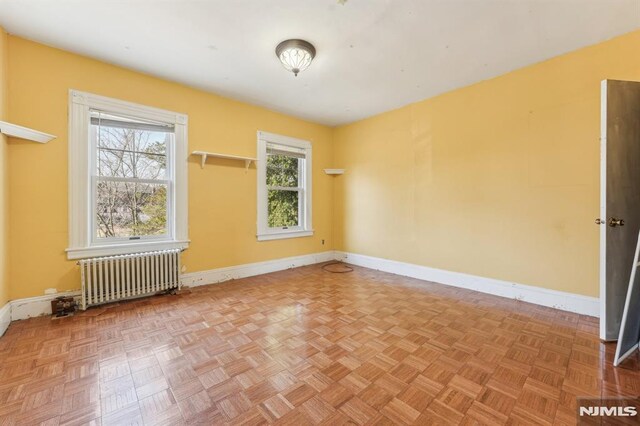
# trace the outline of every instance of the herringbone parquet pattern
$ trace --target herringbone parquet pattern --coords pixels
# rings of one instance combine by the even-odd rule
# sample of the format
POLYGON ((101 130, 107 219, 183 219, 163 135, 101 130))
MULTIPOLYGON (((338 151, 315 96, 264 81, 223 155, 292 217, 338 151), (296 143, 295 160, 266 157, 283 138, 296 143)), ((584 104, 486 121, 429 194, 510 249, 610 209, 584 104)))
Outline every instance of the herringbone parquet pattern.
POLYGON ((61 321, 43 317, 13 323, 0 342, 0 424, 264 424, 271 423, 295 425, 318 424, 576 424, 576 396, 640 395, 640 379, 635 358, 622 369, 611 368, 613 348, 598 342, 597 319, 360 268, 349 274, 330 274, 317 265, 210 286, 200 287, 176 296, 160 296, 87 311, 61 321))

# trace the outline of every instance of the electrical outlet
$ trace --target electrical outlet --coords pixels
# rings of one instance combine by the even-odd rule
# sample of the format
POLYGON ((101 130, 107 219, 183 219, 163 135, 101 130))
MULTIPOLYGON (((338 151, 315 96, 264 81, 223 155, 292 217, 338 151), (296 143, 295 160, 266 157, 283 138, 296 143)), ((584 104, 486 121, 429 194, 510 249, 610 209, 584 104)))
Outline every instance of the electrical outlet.
POLYGON ((322 245, 326 244, 325 243, 325 241, 323 238, 321 241, 322 245))

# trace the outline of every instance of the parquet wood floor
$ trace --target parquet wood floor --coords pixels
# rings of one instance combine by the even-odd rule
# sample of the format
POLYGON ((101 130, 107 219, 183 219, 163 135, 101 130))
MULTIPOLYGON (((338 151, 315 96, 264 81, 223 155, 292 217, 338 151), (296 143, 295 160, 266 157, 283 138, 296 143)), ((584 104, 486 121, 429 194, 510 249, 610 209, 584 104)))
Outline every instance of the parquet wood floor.
POLYGON ((611 365, 614 347, 598 342, 596 319, 533 305, 360 268, 349 274, 332 274, 315 265, 221 284, 199 287, 179 295, 154 297, 90 310, 70 318, 55 320, 45 316, 12 323, 0 344, 0 424, 45 425, 114 424, 280 424, 284 425, 487 424, 576 424, 576 396, 640 396, 638 357, 616 370, 611 365))

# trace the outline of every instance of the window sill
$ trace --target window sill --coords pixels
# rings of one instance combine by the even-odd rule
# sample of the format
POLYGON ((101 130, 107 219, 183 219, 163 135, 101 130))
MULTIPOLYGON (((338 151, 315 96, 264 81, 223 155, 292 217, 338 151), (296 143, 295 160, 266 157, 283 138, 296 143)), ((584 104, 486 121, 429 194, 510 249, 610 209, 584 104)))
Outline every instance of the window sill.
POLYGON ((280 232, 274 233, 258 234, 257 237, 258 241, 267 241, 281 239, 285 239, 303 237, 313 236, 314 232, 313 230, 309 231, 300 231, 280 232))
POLYGON ((150 251, 154 251, 174 249, 186 249, 189 244, 189 240, 183 241, 151 241, 136 243, 119 244, 77 248, 66 248, 67 256, 69 260, 126 254, 132 254, 150 251))

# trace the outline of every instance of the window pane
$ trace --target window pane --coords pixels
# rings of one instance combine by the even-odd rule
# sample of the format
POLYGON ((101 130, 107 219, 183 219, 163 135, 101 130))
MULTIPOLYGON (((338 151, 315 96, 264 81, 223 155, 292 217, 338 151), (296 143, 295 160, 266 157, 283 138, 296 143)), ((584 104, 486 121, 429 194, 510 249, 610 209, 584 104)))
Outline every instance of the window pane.
POLYGON ((267 167, 266 171, 267 177, 267 185, 270 186, 293 187, 298 187, 299 169, 300 160, 297 158, 284 155, 273 155, 269 154, 267 157, 267 167))
POLYGON ((140 152, 144 152, 163 155, 166 155, 166 148, 170 137, 174 134, 170 133, 166 133, 147 131, 138 131, 139 135, 136 141, 136 150, 140 152))
POLYGON ((135 164, 133 153, 127 152, 122 150, 102 149, 98 149, 98 176, 119 177, 125 177, 129 178, 133 177, 133 168, 135 164))
POLYGON ((133 151, 135 150, 135 134, 137 130, 114 127, 109 127, 97 125, 92 125, 95 129, 97 137, 98 147, 101 148, 107 148, 120 150, 133 151))
POLYGON ((134 172, 133 170, 134 177, 142 179, 165 179, 166 173, 166 156, 146 153, 136 153, 135 156, 136 160, 134 164, 134 172))
MULTIPOLYGON (((97 176, 149 179, 166 179, 166 171, 167 147, 174 133, 155 131, 125 127, 116 127, 117 123, 112 121, 109 126, 97 124, 92 124, 97 140, 97 176)), ((123 126, 130 125, 123 122, 123 126)))
POLYGON ((299 226, 299 191, 277 190, 268 190, 268 226, 270 227, 299 226))
POLYGON ((96 191, 96 225, 97 238, 152 236, 167 235, 167 184, 146 184, 125 182, 97 181, 96 191))

